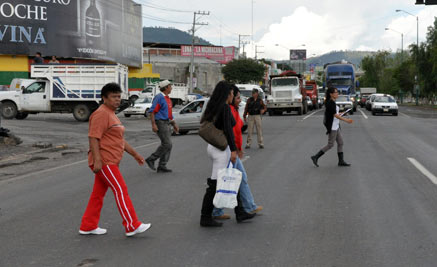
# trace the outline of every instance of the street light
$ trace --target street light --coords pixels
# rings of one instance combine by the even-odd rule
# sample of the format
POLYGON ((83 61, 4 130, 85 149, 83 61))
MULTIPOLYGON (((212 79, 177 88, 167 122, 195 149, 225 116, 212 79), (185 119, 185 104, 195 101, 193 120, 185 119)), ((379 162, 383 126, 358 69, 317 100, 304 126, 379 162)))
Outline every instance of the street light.
POLYGON ((397 33, 401 34, 401 56, 403 59, 403 33, 400 32, 390 28, 385 28, 386 31, 390 30, 397 33))
MULTIPOLYGON (((412 14, 404 10, 398 9, 397 8, 396 12, 403 12, 411 16, 416 17, 417 31, 417 41, 416 39, 417 45, 417 54, 419 51, 419 17, 412 14)), ((416 107, 418 104, 418 89, 416 91, 416 107)), ((416 73, 415 82, 417 82, 418 75, 416 73)), ((418 85, 416 83, 416 88, 418 88, 418 85)), ((417 1, 420 2, 424 2, 422 1, 417 1)), ((417 65, 417 62, 416 63, 417 65)))

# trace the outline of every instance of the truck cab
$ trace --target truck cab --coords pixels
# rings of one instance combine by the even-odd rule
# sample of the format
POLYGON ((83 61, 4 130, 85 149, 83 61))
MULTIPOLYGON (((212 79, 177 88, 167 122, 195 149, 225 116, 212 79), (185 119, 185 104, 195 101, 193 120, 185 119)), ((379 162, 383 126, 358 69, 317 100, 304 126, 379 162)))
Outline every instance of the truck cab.
POLYGON ((302 76, 291 71, 287 71, 279 75, 274 75, 270 76, 270 90, 271 94, 267 97, 267 109, 270 116, 275 115, 280 115, 284 112, 288 112, 297 111, 298 115, 306 114, 308 109, 306 101, 306 91, 303 84, 303 80, 302 76))
POLYGON ((312 80, 308 81, 306 81, 305 86, 307 96, 309 96, 311 100, 313 108, 316 109, 320 108, 319 107, 318 98, 318 92, 317 85, 316 81, 312 80))

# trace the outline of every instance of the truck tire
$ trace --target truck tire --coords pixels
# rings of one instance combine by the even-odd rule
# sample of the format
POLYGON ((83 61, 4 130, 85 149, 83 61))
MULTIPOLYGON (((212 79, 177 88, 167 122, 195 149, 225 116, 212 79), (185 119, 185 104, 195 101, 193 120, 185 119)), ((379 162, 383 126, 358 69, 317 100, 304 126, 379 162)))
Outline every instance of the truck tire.
POLYGON ((302 115, 302 107, 299 107, 297 110, 298 115, 302 115))
POLYGON ((303 105, 303 109, 302 107, 303 111, 302 113, 304 114, 307 114, 308 110, 308 106, 307 105, 303 105))
POLYGON ((148 107, 145 111, 144 117, 148 118, 149 116, 149 109, 148 107))
POLYGON ((18 120, 22 120, 28 117, 29 113, 25 112, 17 112, 17 115, 14 117, 18 120))
POLYGON ((89 106, 85 104, 78 104, 74 107, 73 111, 73 115, 76 120, 82 122, 84 122, 88 121, 91 114, 91 110, 89 106))
POLYGON ((124 113, 124 116, 127 118, 131 117, 131 114, 128 114, 124 113))
POLYGON ((15 118, 18 112, 16 105, 13 102, 9 101, 5 101, 7 102, 3 102, 1 106, 1 114, 4 119, 11 119, 15 118))
POLYGON ((274 114, 273 110, 269 109, 268 111, 268 115, 271 116, 275 115, 274 114))

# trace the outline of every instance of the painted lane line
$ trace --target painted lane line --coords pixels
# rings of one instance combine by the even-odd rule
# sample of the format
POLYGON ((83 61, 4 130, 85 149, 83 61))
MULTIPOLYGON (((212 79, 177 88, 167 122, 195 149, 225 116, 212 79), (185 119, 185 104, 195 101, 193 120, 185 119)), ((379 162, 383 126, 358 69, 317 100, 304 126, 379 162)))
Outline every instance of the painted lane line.
POLYGON ((399 114, 407 118, 412 118, 410 116, 405 114, 406 113, 399 112, 399 114))
MULTIPOLYGON (((26 178, 30 176, 36 176, 45 173, 53 171, 72 166, 88 162, 88 159, 84 160, 78 161, 72 163, 66 164, 64 165, 51 168, 30 173, 13 177, 3 181, 0 181, 0 185, 6 183, 12 182, 18 180, 22 180, 20 179, 26 178)), ((137 149, 150 146, 161 143, 159 142, 154 142, 148 144, 139 146, 134 148, 135 149, 137 149)))
POLYGON ((310 117, 316 113, 322 110, 320 109, 318 110, 313 112, 302 119, 302 121, 310 117))
POLYGON ((368 120, 368 116, 360 109, 358 109, 362 114, 366 120, 367 118, 368 120))
POLYGON ((429 171, 421 164, 415 159, 413 158, 407 158, 421 173, 430 179, 433 183, 437 185, 437 177, 434 175, 429 171))

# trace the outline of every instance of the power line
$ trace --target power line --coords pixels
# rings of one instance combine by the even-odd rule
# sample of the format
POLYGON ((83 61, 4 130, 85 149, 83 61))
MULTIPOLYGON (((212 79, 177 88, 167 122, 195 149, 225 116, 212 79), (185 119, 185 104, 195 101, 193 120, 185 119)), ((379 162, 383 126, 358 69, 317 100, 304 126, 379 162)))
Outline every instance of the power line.
MULTIPOLYGON (((148 3, 139 3, 143 6, 159 10, 170 12, 188 13, 192 13, 194 11, 184 10, 174 9, 161 6, 154 4, 149 1, 148 3)), ((144 2, 143 0, 142 2, 144 2)))

